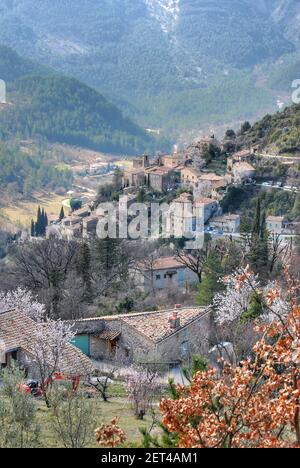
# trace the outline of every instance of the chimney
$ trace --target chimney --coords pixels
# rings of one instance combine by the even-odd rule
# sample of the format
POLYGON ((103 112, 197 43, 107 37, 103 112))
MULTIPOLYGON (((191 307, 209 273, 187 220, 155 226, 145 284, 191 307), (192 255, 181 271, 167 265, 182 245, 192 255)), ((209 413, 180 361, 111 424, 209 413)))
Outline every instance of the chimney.
POLYGON ((170 317, 169 320, 170 327, 172 330, 176 330, 180 328, 180 317, 178 316, 178 312, 174 311, 170 317))

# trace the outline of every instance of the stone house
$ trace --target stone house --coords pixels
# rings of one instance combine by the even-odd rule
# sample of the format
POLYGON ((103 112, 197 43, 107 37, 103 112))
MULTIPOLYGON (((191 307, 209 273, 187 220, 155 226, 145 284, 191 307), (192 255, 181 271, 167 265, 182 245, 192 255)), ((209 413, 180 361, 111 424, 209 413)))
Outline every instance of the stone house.
POLYGON ((199 180, 201 176, 201 171, 191 166, 187 166, 189 167, 184 167, 181 171, 181 186, 189 188, 193 188, 197 187, 199 180))
POLYGON ((132 169, 126 170, 124 171, 122 183, 124 188, 129 187, 141 187, 145 185, 146 184, 145 173, 145 172, 143 168, 135 168, 137 169, 132 169))
POLYGON ((247 162, 238 162, 233 165, 233 169, 232 170, 234 178, 234 182, 238 184, 253 180, 255 176, 256 171, 254 167, 250 164, 247 162))
POLYGON ((149 156, 145 155, 134 159, 132 163, 132 167, 124 170, 122 183, 124 187, 141 187, 146 185, 145 170, 147 168, 150 166, 149 156))
POLYGON ((176 309, 152 312, 135 313, 124 315, 112 316, 78 320, 75 324, 76 338, 74 342, 82 351, 93 359, 101 361, 116 361, 121 365, 129 365, 135 363, 165 365, 170 366, 179 365, 195 354, 208 355, 208 347, 211 324, 211 310, 207 308, 182 308, 177 305, 176 309))
MULTIPOLYGON (((7 311, 0 311, 0 362, 1 368, 12 366, 12 363, 16 363, 22 367, 30 378, 38 378, 37 369, 32 354, 32 346, 36 339, 37 330, 36 329, 36 323, 26 315, 16 310, 11 310, 7 311)), ((76 347, 70 344, 66 348, 65 352, 61 359, 59 370, 62 374, 69 378, 74 377, 81 377, 86 378, 94 372, 94 368, 90 360, 76 347)))
POLYGON ((76 210, 71 214, 75 217, 80 218, 86 218, 90 216, 91 214, 91 210, 89 206, 85 206, 78 210, 76 210))
POLYGON ((172 202, 172 208, 170 211, 170 215, 167 221, 167 234, 172 237, 173 236, 178 238, 187 237, 193 233, 200 232, 204 232, 204 226, 212 216, 222 213, 222 210, 217 200, 203 197, 197 198, 188 193, 183 193, 172 202))
POLYGON ((227 159, 227 170, 230 172, 232 172, 234 164, 237 163, 244 162, 248 162, 249 160, 253 155, 253 154, 252 150, 248 149, 243 149, 245 150, 242 150, 233 154, 232 156, 227 159))
POLYGON ((212 190, 218 190, 216 189, 226 188, 228 184, 228 182, 226 178, 218 175, 214 173, 204 173, 199 177, 199 181, 209 183, 211 186, 212 190))
POLYGON ((197 275, 184 265, 175 257, 169 256, 171 257, 163 257, 156 259, 146 259, 137 263, 131 270, 131 276, 136 286, 141 290, 145 292, 149 292, 172 289, 173 288, 178 289, 178 288, 182 289, 186 288, 194 283, 197 283, 198 279, 197 275))
POLYGON ((145 170, 146 184, 153 190, 159 192, 165 192, 176 189, 180 183, 180 172, 174 168, 170 168, 162 166, 153 166, 145 170))
POLYGON ((204 224, 206 224, 209 220, 209 219, 218 214, 223 212, 222 211, 220 205, 218 201, 210 198, 201 197, 199 198, 195 198, 194 203, 197 206, 204 206, 204 224))
POLYGON ((124 170, 122 182, 124 188, 148 186, 153 190, 159 192, 165 192, 169 190, 177 188, 180 183, 180 169, 182 168, 172 164, 165 166, 161 164, 161 159, 158 164, 154 163, 150 164, 149 156, 145 156, 141 158, 136 158, 133 162, 133 168, 124 170))
POLYGON ((225 214, 222 216, 213 217, 210 222, 210 227, 220 229, 222 232, 227 233, 239 233, 240 231, 240 227, 241 219, 240 215, 234 214, 225 214))
POLYGON ((161 161, 161 165, 168 168, 175 168, 183 164, 183 159, 177 154, 172 154, 174 155, 169 155, 161 156, 160 161, 161 161))
POLYGON ((83 219, 82 230, 82 234, 84 238, 89 238, 90 236, 94 236, 96 235, 96 231, 99 220, 101 217, 98 215, 97 215, 93 214, 95 215, 91 215, 88 217, 83 219))
POLYGON ((136 157, 133 161, 133 169, 144 169, 150 166, 150 160, 148 155, 144 155, 144 156, 137 158, 136 157))
POLYGON ((268 216, 266 220, 266 226, 268 231, 272 234, 278 235, 283 234, 294 234, 296 229, 296 228, 295 224, 289 221, 286 217, 278 216, 268 216))

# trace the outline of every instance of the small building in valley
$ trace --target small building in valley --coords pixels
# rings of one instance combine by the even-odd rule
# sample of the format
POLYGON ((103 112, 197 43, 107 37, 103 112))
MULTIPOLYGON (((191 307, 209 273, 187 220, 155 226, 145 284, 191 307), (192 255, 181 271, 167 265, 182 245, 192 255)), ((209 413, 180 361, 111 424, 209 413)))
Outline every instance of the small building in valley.
POLYGON ((174 256, 167 257, 163 257, 155 259, 147 259, 140 261, 132 268, 131 275, 137 287, 145 292, 150 292, 175 288, 185 288, 194 283, 197 283, 198 279, 197 275, 188 268, 174 256))
POLYGON ((210 222, 210 227, 218 229, 223 232, 226 233, 239 233, 240 231, 240 227, 241 219, 240 215, 234 214, 223 214, 225 215, 214 217, 212 218, 210 222))
POLYGON ((278 235, 283 234, 289 235, 290 234, 295 234, 295 233, 297 229, 297 223, 294 223, 287 219, 286 217, 282 216, 268 216, 266 220, 266 226, 268 231, 272 234, 278 235))
POLYGON ((116 361, 120 364, 156 364, 158 368, 163 365, 172 367, 188 361, 195 354, 207 355, 211 320, 211 310, 207 308, 185 308, 178 306, 174 309, 152 312, 146 312, 78 320, 74 326, 77 335, 74 343, 86 354, 95 360, 104 361, 116 361))

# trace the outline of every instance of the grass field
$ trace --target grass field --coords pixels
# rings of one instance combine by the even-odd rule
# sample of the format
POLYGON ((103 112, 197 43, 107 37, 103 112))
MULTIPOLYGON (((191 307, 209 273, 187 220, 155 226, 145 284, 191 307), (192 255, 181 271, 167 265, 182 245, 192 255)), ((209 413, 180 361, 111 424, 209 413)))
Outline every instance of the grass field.
MULTIPOLYGON (((125 446, 128 447, 136 447, 141 446, 142 436, 139 429, 145 427, 150 428, 152 421, 151 415, 146 416, 144 421, 137 420, 134 415, 130 404, 125 398, 119 397, 112 398, 109 402, 105 403, 99 398, 92 399, 92 403, 94 407, 94 414, 96 421, 96 425, 95 429, 103 424, 109 423, 116 415, 119 419, 118 425, 125 431, 127 438, 125 446)), ((42 401, 38 401, 38 405, 37 420, 41 428, 41 444, 43 448, 63 448, 63 445, 57 441, 51 429, 51 419, 50 412, 42 401)), ((91 434, 91 440, 88 448, 94 448, 98 447, 93 434, 91 434)))
POLYGON ((10 224, 19 228, 30 228, 31 219, 35 219, 36 217, 38 206, 45 209, 48 215, 49 216, 54 215, 58 217, 62 205, 62 201, 66 198, 57 195, 53 193, 48 194, 42 194, 34 198, 29 201, 19 201, 13 206, 9 206, 0 208, 0 223, 6 223, 10 224))

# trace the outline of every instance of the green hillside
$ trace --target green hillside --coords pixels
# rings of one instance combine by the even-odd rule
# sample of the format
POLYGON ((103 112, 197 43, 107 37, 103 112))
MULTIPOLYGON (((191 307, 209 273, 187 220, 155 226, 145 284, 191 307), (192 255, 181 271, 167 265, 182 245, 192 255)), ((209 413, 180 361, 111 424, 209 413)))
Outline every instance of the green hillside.
POLYGON ((0 44, 0 78, 6 82, 10 82, 25 76, 34 74, 41 75, 45 75, 51 72, 46 66, 39 65, 29 60, 24 59, 18 55, 15 51, 8 47, 4 46, 0 44))
MULTIPOLYGON (((221 124, 228 121, 253 118, 266 112, 276 110, 276 99, 273 84, 268 81, 270 71, 274 63, 279 74, 283 69, 280 61, 282 57, 293 57, 299 47, 299 26, 297 19, 300 9, 298 0, 182 0, 178 2, 166 0, 103 0, 44 0, 42 9, 38 0, 15 0, 11 2, 2 2, 0 6, 0 41, 13 47, 24 56, 32 57, 39 62, 50 65, 61 73, 73 76, 96 89, 142 126, 166 129, 170 133, 174 130, 197 129, 212 124, 221 124), (264 65, 266 77, 257 84, 257 67, 264 65)), ((290 84, 282 83, 279 92, 290 92, 290 84)))
POLYGON ((138 154, 144 152, 168 149, 168 142, 155 138, 123 115, 121 111, 114 105, 108 102, 103 96, 93 89, 75 79, 56 74, 47 68, 23 59, 13 51, 5 47, 0 47, 0 77, 7 82, 7 88, 9 104, 0 111, 0 137, 5 140, 17 138, 34 138, 40 136, 45 138, 49 141, 76 145, 95 150, 116 153, 138 154))
POLYGON ((256 123, 246 134, 241 137, 241 141, 244 146, 246 146, 258 144, 263 149, 271 154, 300 155, 300 105, 294 105, 273 115, 267 115, 261 120, 256 123))

